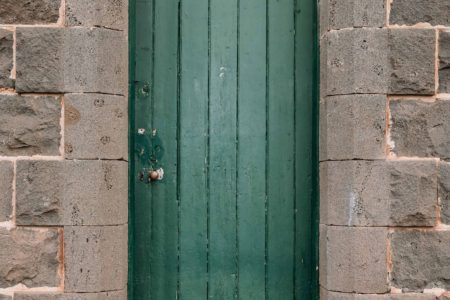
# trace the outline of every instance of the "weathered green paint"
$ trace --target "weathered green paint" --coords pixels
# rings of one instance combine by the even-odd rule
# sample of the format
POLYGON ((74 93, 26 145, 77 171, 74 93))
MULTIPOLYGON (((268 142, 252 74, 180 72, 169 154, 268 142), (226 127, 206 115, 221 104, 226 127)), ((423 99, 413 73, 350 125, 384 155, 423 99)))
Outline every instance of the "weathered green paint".
POLYGON ((239 44, 238 55, 239 59, 238 70, 238 131, 237 174, 238 256, 238 294, 240 299, 265 299, 265 221, 266 183, 266 55, 266 31, 260 29, 266 27, 266 2, 258 0, 249 0, 239 2, 238 40, 239 44))
POLYGON ((316 116, 317 68, 315 14, 315 2, 308 0, 137 0, 130 3, 130 155, 130 270, 129 299, 317 299, 316 242, 317 188, 316 116), (160 167, 166 172, 163 180, 149 183, 146 177, 150 169, 160 167), (137 134, 140 128, 145 128, 145 134, 137 134))
POLYGON ((179 178, 180 216, 180 266, 180 280, 179 291, 180 299, 206 299, 207 291, 207 241, 208 183, 208 105, 209 101, 208 88, 209 53, 208 30, 208 0, 184 0, 181 4, 180 66, 180 85, 181 83, 179 109, 180 129, 179 145, 180 155, 179 178))

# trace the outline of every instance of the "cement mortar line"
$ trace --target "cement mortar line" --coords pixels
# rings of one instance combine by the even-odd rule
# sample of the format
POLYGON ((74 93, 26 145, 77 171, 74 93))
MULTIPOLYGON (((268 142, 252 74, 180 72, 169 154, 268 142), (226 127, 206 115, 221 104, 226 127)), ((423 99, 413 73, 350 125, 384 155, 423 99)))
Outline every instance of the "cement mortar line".
POLYGON ((17 184, 17 163, 15 160, 13 163, 13 173, 12 192, 12 216, 11 220, 14 227, 18 226, 17 225, 16 220, 16 216, 17 192, 16 186, 17 184))
POLYGON ((37 287, 29 288, 22 284, 18 284, 14 286, 7 288, 0 288, 0 294, 3 295, 13 296, 15 292, 26 292, 45 293, 43 292, 50 293, 58 293, 65 292, 60 288, 62 287, 49 287, 45 286, 41 287, 37 287))
POLYGON ((391 8, 393 1, 394 0, 386 0, 385 7, 386 5, 386 18, 385 23, 387 27, 389 27, 390 21, 391 8))
POLYGON ((64 27, 65 25, 66 7, 66 0, 61 0, 61 2, 59 12, 59 18, 56 24, 60 26, 60 27, 64 27))
POLYGON ((59 229, 58 228, 59 238, 59 244, 60 242, 59 249, 59 262, 58 275, 60 279, 60 287, 64 292, 65 278, 65 255, 64 251, 65 251, 64 245, 65 247, 64 238, 64 227, 63 227, 59 229))
POLYGON ((61 97, 61 108, 60 127, 60 144, 59 151, 62 158, 64 159, 65 155, 65 99, 64 95, 62 96, 61 97))
POLYGON ((351 27, 347 27, 336 29, 329 29, 322 34, 321 38, 325 37, 327 33, 337 32, 342 31, 361 30, 376 29, 382 30, 383 29, 413 29, 411 30, 418 29, 432 29, 446 31, 450 31, 450 26, 442 25, 433 25, 426 23, 418 23, 414 25, 400 25, 394 24, 390 25, 386 25, 382 27, 376 26, 371 26, 351 27))
POLYGON ((386 98, 386 106, 385 111, 386 109, 385 116, 385 154, 386 160, 390 158, 393 154, 393 149, 395 146, 395 144, 391 137, 391 132, 390 130, 392 125, 390 109, 390 99, 388 95, 386 98))
POLYGON ((115 224, 101 225, 88 225, 68 224, 48 225, 17 225, 16 228, 22 228, 39 229, 43 228, 44 229, 59 229, 67 227, 94 228, 94 227, 99 228, 107 228, 120 227, 129 226, 128 222, 126 223, 115 224))

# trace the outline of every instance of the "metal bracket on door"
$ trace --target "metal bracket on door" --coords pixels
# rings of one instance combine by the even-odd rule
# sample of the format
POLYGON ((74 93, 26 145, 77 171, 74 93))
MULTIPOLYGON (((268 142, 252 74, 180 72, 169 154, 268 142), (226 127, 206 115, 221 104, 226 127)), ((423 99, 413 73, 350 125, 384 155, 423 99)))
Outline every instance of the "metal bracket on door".
POLYGON ((153 129, 149 135, 145 128, 139 128, 137 134, 137 148, 136 150, 142 167, 138 174, 138 177, 141 182, 148 183, 159 181, 163 180, 164 176, 164 170, 161 164, 161 160, 164 154, 164 149, 162 145, 162 142, 157 133, 157 129, 153 129))

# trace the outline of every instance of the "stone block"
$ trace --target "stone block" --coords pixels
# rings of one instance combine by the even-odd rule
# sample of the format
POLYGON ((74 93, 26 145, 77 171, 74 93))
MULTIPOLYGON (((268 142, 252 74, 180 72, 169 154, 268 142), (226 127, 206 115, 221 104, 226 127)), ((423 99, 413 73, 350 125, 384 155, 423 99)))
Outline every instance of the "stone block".
POLYGON ((386 14, 385 1, 381 0, 325 0, 325 13, 327 16, 328 22, 328 30, 336 29, 366 27, 383 27, 386 22, 386 14))
POLYGON ((126 36, 124 32, 99 28, 53 28, 49 27, 33 28, 28 27, 24 28, 17 28, 16 65, 16 91, 21 92, 45 92, 56 93, 83 92, 116 94, 125 95, 127 91, 127 45, 126 36))
POLYGON ((439 157, 445 159, 450 158, 450 137, 448 133, 450 132, 450 120, 448 116, 450 113, 450 101, 438 100, 431 102, 427 102, 419 100, 408 100, 404 99, 398 100, 394 99, 390 101, 391 127, 390 132, 392 143, 392 152, 398 156, 419 157, 439 157))
POLYGON ((65 294, 59 293, 31 292, 18 292, 14 293, 14 300, 127 300, 127 295, 126 291, 122 290, 123 291, 115 291, 99 293, 81 293, 73 294, 69 293, 65 294))
POLYGON ((438 288, 450 290, 450 231, 435 231, 409 230, 407 231, 398 231, 391 234, 391 243, 392 263, 391 282, 392 286, 403 289, 404 292, 415 291, 422 291, 429 288, 438 288))
POLYGON ((13 42, 14 44, 13 36, 13 32, 5 29, 0 29, 0 88, 10 88, 14 86, 14 81, 11 77, 11 71, 13 68, 13 42))
POLYGON ((0 7, 0 24, 47 24, 56 23, 59 18, 59 12, 61 4, 61 0, 32 0, 34 1, 26 0, 2 0, 0 7))
POLYGON ((326 47, 327 53, 327 94, 331 95, 375 93, 384 94, 387 92, 388 82, 388 53, 387 49, 388 41, 388 33, 387 29, 365 29, 347 29, 329 32, 327 35, 328 42, 326 47))
POLYGON ((439 193, 441 209, 441 219, 442 223, 446 224, 450 224, 450 163, 442 162, 440 164, 439 193))
POLYGON ((13 299, 12 296, 4 294, 0 294, 0 300, 11 300, 13 299))
POLYGON ((127 263, 128 259, 127 255, 127 242, 128 232, 126 224, 121 226, 110 226, 98 227, 94 226, 82 227, 74 227, 70 226, 66 227, 64 235, 65 239, 65 282, 64 286, 65 292, 98 292, 110 290, 118 290, 125 289, 127 285, 127 263))
POLYGON ((439 92, 444 93, 450 93, 450 32, 440 32, 439 41, 439 92))
POLYGON ((23 284, 28 287, 43 287, 41 286, 55 287, 59 286, 61 282, 59 277, 60 271, 60 255, 61 255, 59 242, 60 236, 57 229, 44 229, 18 228, 9 230, 0 227, 0 288, 6 288, 14 286, 18 284, 23 284))
POLYGON ((102 27, 120 30, 127 30, 128 20, 128 0, 98 0, 94 1, 90 0, 66 0, 66 26, 102 27))
POLYGON ((345 95, 328 97, 321 101, 321 128, 320 132, 321 142, 320 152, 321 160, 366 159, 383 159, 386 155, 385 143, 386 117, 386 96, 382 95, 345 95))
POLYGON ((73 159, 128 159, 127 149, 128 131, 128 123, 127 100, 125 97, 96 94, 65 94, 65 152, 66 158, 73 159))
POLYGON ((390 73, 389 94, 410 94, 431 95, 435 94, 436 85, 435 78, 436 35, 434 29, 393 29, 389 31, 389 48, 390 73))
POLYGON ((321 223, 333 225, 362 226, 434 226, 436 222, 437 194, 437 162, 428 160, 420 161, 335 161, 323 162, 320 167, 322 184, 321 185, 321 223))
POLYGON ((327 291, 322 288, 321 295, 321 300, 436 300, 436 296, 429 294, 414 293, 408 294, 377 294, 379 295, 373 294, 358 294, 342 293, 327 291))
POLYGON ((12 190, 14 173, 13 166, 13 162, 3 161, 0 164, 0 222, 4 222, 10 220, 12 213, 12 190))
POLYGON ((450 26, 450 2, 447 0, 414 0, 413 4, 410 0, 393 0, 391 5, 390 20, 390 24, 407 25, 412 25, 420 23, 428 23, 432 25, 437 25, 450 26))
POLYGON ((114 225, 127 223, 127 201, 128 197, 127 182, 127 163, 120 161, 26 161, 17 161, 16 198, 16 223, 22 225, 114 225))
POLYGON ((387 265, 387 230, 384 228, 374 228, 330 226, 320 225, 320 283, 325 289, 336 291, 354 293, 386 293, 389 289, 387 278, 388 274, 387 265))
POLYGON ((61 135, 60 121, 61 117, 61 98, 57 96, 29 96, 7 95, 0 95, 0 155, 9 156, 51 155, 52 156, 60 155, 59 151, 61 135))

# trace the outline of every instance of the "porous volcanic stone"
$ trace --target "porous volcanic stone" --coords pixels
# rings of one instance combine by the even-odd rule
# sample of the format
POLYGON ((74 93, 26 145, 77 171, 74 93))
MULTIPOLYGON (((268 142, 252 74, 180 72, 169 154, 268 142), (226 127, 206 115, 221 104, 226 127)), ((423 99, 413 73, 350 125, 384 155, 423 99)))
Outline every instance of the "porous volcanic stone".
POLYGON ((9 88, 14 86, 14 82, 11 76, 11 71, 13 67, 13 32, 4 29, 0 29, 0 88, 9 88))
POLYGON ((399 231, 392 233, 391 240, 392 263, 391 282, 394 287, 401 288, 405 291, 421 291, 427 288, 441 288, 446 290, 450 289, 450 231, 428 231, 414 230, 412 231, 399 231))
POLYGON ((65 153, 67 158, 74 159, 128 159, 127 143, 128 137, 128 122, 127 101, 125 97, 96 94, 65 94, 65 153))
POLYGON ((78 26, 91 27, 96 26, 122 30, 126 30, 128 22, 128 0, 98 0, 94 1, 90 0, 66 0, 66 26, 78 26))
POLYGON ((338 161, 322 162, 320 167, 322 183, 321 188, 321 222, 332 225, 363 226, 434 226, 436 221, 437 195, 437 162, 428 160, 421 161, 413 160, 411 161, 338 161))
POLYGON ((353 293, 386 293, 389 288, 387 280, 387 232, 386 228, 349 227, 320 225, 320 285, 329 290, 353 293))
POLYGON ((20 225, 114 225, 127 223, 127 163, 122 161, 35 161, 25 160, 17 162, 16 197, 16 222, 20 225))
POLYGON ((2 0, 0 7, 0 24, 43 24, 56 23, 59 18, 59 11, 61 4, 61 0, 2 0))
POLYGON ((65 283, 64 287, 66 292, 98 292, 110 290, 118 290, 125 289, 127 285, 127 263, 128 259, 127 255, 127 242, 128 232, 126 224, 121 226, 104 226, 100 227, 92 226, 77 227, 69 226, 65 227, 64 237, 65 239, 65 283))
POLYGON ((50 92, 54 93, 69 92, 81 92, 117 94, 125 95, 127 91, 127 47, 126 36, 124 32, 99 28, 55 28, 44 27, 38 28, 22 27, 17 29, 16 66, 16 89, 20 92, 50 92))
POLYGON ((441 206, 441 221, 446 224, 450 224, 450 163, 441 162, 440 165, 439 191, 439 195, 441 206))
POLYGON ((414 293, 408 294, 381 294, 377 295, 373 294, 358 294, 342 293, 327 291, 323 289, 321 291, 321 300, 436 300, 436 296, 429 294, 414 293))
POLYGON ((390 24, 409 25, 413 25, 419 23, 428 23, 432 25, 437 25, 450 26, 450 2, 447 0, 393 0, 391 5, 390 20, 390 24))
POLYGON ((61 105, 61 98, 57 96, 29 96, 7 95, 0 95, 0 155, 11 156, 50 155, 54 156, 59 154, 60 141, 61 137, 60 131, 61 105))
POLYGON ((450 32, 440 32, 439 43, 439 91, 442 93, 450 93, 450 32))
POLYGON ((322 10, 320 14, 324 14, 321 24, 322 27, 326 27, 328 30, 335 29, 366 27, 383 27, 386 22, 386 15, 385 2, 382 0, 324 0, 320 1, 322 10))
POLYGON ((10 231, 0 227, 0 288, 6 288, 14 286, 18 284, 23 284, 29 287, 43 287, 41 286, 55 287, 60 285, 60 279, 58 275, 60 260, 59 234, 57 229, 42 229, 20 228, 20 227, 10 231))
POLYGON ((356 94, 372 93, 386 94, 388 87, 388 53, 387 49, 388 41, 388 29, 383 29, 364 28, 362 29, 349 29, 327 32, 327 52, 326 56, 327 60, 327 75, 326 82, 328 95, 356 94))
POLYGON ((326 160, 359 159, 381 159, 385 157, 385 138, 386 116, 386 96, 382 95, 346 95, 342 96, 338 96, 326 97, 321 103, 320 146, 320 160, 326 160))
POLYGON ((438 100, 434 102, 428 102, 417 100, 408 100, 404 99, 398 100, 394 99, 390 101, 391 123, 391 139, 393 142, 393 153, 399 156, 418 157, 431 157, 450 158, 450 122, 449 113, 450 115, 450 101, 438 100))
POLYGON ((17 292, 13 295, 15 300, 126 300, 127 296, 126 291, 117 291, 98 293, 83 293, 73 294, 69 293, 65 294, 56 293, 34 292, 17 292))
POLYGON ((12 214, 12 189, 14 172, 13 169, 13 163, 8 161, 2 161, 0 164, 0 222, 4 222, 9 220, 12 214))
POLYGON ((389 49, 390 73, 389 94, 409 94, 432 95, 435 93, 435 71, 436 35, 434 29, 391 29, 389 32, 389 49))

